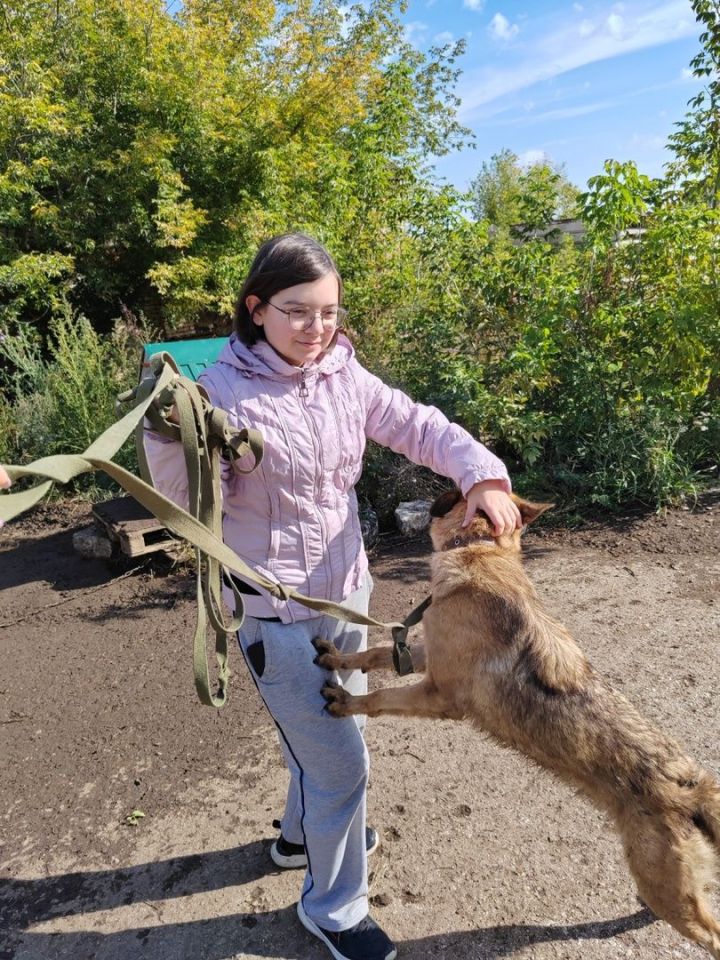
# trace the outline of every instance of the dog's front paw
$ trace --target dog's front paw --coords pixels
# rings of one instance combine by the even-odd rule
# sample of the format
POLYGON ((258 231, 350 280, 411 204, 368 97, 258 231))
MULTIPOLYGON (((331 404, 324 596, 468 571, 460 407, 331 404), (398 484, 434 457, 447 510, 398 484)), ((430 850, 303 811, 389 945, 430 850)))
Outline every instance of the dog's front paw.
POLYGON ((321 694, 327 702, 325 708, 331 715, 338 717, 346 716, 350 714, 350 704, 353 697, 341 686, 327 681, 321 690, 321 694))
POLYGON ((342 669, 342 657, 340 652, 330 640, 318 637, 313 639, 312 643, 318 653, 313 662, 317 665, 327 670, 337 670, 342 669))

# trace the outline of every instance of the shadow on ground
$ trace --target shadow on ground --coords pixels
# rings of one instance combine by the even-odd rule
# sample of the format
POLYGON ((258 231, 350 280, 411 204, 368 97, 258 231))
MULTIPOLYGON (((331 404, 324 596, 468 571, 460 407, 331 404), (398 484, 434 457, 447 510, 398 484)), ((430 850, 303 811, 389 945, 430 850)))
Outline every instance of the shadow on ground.
MULTIPOLYGON (((269 912, 249 912, 183 922, 162 922, 164 901, 244 885, 260 879, 272 869, 267 853, 267 841, 259 841, 240 847, 181 857, 114 870, 78 872, 31 880, 4 880, 0 904, 3 928, 10 931, 11 941, 0 947, 1 960, 62 960, 132 960, 151 957, 155 960, 223 960, 240 954, 258 958, 325 957, 325 951, 300 926, 293 906, 269 912), (145 910, 150 924, 104 933, 90 915, 86 926, 97 928, 68 932, 32 931, 32 926, 49 921, 133 905, 145 910)), ((562 925, 499 925, 471 931, 460 931, 403 941, 400 945, 404 960, 423 960, 428 957, 481 958, 511 957, 516 951, 534 944, 565 941, 602 940, 652 924, 655 918, 644 908, 628 916, 603 921, 562 925)))

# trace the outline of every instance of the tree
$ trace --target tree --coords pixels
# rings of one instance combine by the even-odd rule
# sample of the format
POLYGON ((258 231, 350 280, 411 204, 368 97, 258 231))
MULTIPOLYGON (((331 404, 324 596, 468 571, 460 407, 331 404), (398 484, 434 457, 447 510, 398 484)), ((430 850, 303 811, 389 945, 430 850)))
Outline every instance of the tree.
POLYGON ((258 243, 272 233, 292 228, 310 230, 331 246, 358 291, 373 281, 373 269, 403 255, 405 225, 421 192, 432 189, 428 166, 430 155, 447 151, 464 138, 451 93, 462 43, 421 54, 405 42, 396 0, 377 0, 348 7, 334 0, 186 0, 174 15, 159 0, 2 0, 0 23, 0 283, 3 319, 37 320, 44 329, 63 298, 102 326, 118 315, 122 305, 146 312, 160 326, 227 325, 241 278, 258 243))
POLYGON ((554 219, 572 218, 578 214, 578 191, 568 180, 562 168, 545 159, 526 165, 521 164, 517 155, 508 149, 504 149, 498 154, 493 155, 489 161, 483 162, 480 172, 471 185, 472 207, 474 215, 478 220, 486 220, 494 226, 508 228, 521 225, 533 229, 545 227, 554 219))
POLYGON ((688 199, 700 202, 715 210, 720 204, 720 11, 717 0, 693 0, 693 8, 697 18, 704 28, 700 36, 702 47, 690 64, 694 77, 706 81, 706 86, 689 103, 690 109, 683 121, 677 124, 677 130, 668 139, 675 156, 667 166, 668 181, 688 199))

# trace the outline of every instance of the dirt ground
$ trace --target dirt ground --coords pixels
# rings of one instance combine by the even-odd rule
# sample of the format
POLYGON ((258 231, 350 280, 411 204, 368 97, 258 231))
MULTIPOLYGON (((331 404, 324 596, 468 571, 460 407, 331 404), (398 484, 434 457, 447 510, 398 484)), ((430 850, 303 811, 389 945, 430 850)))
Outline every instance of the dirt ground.
MULTIPOLYGON (((219 712, 198 704, 193 689, 190 654, 194 615, 192 576, 155 565, 83 560, 72 549, 72 532, 89 523, 88 507, 69 504, 38 509, 0 534, 0 958, 62 960, 228 960, 232 958, 325 958, 327 952, 301 928, 294 911, 302 874, 278 871, 268 858, 272 819, 280 813, 287 782, 273 730, 237 654, 229 706, 219 712)), ((640 907, 612 831, 595 810, 539 769, 488 742, 464 724, 378 719, 367 730, 373 764, 368 819, 381 833, 382 845, 371 861, 372 913, 398 942, 400 960, 512 958, 607 960, 706 956, 640 907)), ((664 516, 634 516, 573 531, 542 530, 525 536, 528 569, 551 612, 567 624, 590 658, 642 711, 680 739, 709 769, 719 772, 720 495, 664 516)), ((373 554, 374 614, 387 620, 404 615, 427 593, 429 545, 424 538, 405 544, 390 535, 373 554)))

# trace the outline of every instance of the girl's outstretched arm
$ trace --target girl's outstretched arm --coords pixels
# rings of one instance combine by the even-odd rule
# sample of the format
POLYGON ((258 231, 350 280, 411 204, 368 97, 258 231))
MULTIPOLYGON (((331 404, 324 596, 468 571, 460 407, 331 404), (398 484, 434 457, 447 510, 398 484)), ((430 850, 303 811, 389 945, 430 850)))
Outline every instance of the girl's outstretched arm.
POLYGON ((510 498, 511 484, 504 463, 458 424, 452 423, 436 408, 414 402, 400 390, 391 388, 356 362, 354 372, 360 395, 364 397, 366 414, 365 431, 367 437, 454 481, 468 501, 467 523, 479 508, 485 510, 494 525, 498 536, 502 532, 510 532, 519 523, 519 512, 510 498))

